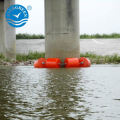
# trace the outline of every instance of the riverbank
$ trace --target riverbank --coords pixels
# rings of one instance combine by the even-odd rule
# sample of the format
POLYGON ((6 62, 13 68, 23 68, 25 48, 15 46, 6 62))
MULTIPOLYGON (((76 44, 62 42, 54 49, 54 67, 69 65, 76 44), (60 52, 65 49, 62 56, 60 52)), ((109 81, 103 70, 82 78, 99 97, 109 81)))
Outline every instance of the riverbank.
MULTIPOLYGON (((120 34, 118 33, 113 33, 109 34, 81 34, 80 37, 82 39, 100 39, 100 38, 104 39, 108 39, 112 38, 112 39, 116 38, 120 38, 120 34)), ((40 35, 34 34, 17 34, 16 37, 16 39, 29 39, 27 40, 32 39, 45 39, 45 35, 39 34, 40 35)))
MULTIPOLYGON (((33 53, 29 53, 28 55, 22 54, 17 54, 16 57, 16 61, 12 61, 5 59, 6 58, 2 55, 0 55, 0 65, 9 66, 33 66, 34 62, 38 59, 40 58, 44 58, 45 57, 45 53, 40 53, 37 52, 33 53)), ((94 64, 120 64, 120 56, 117 55, 117 54, 109 56, 104 56, 88 53, 83 54, 79 55, 82 57, 86 57, 86 58, 90 59, 91 63, 94 64)))

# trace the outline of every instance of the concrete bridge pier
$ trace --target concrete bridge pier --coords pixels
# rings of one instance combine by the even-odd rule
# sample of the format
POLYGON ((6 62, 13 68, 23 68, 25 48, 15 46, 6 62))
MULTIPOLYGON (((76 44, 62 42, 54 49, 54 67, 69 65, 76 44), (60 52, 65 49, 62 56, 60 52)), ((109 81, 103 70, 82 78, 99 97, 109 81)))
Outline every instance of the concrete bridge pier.
POLYGON ((4 31, 4 2, 2 1, 0 1, 0 54, 6 55, 5 54, 5 44, 4 31))
MULTIPOLYGON (((6 21, 4 21, 5 27, 5 48, 6 48, 5 52, 6 50, 5 54, 6 58, 10 59, 11 60, 15 60, 16 58, 16 32, 15 28, 11 27, 6 21)), ((15 4, 15 0, 4 0, 4 9, 6 13, 7 8, 10 6, 15 4)))
POLYGON ((61 60, 63 60, 67 57, 80 57, 80 53, 79 36, 79 0, 45 0, 45 27, 46 41, 45 45, 46 49, 46 58, 61 58, 61 60))
POLYGON ((11 5, 15 4, 15 0, 0 0, 0 53, 4 54, 7 59, 12 60, 16 59, 16 35, 15 28, 14 28, 9 25, 8 24, 5 19, 5 15, 7 8, 11 5))

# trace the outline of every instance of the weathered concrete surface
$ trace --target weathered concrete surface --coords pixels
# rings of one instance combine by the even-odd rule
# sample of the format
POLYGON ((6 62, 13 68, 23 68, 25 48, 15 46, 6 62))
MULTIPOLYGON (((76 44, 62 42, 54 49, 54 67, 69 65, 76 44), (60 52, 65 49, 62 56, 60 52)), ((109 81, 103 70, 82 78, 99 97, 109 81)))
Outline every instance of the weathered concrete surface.
POLYGON ((46 58, 55 58, 57 57, 62 59, 63 60, 67 57, 80 57, 79 37, 79 0, 45 0, 45 26, 46 42, 45 47, 46 54, 46 58))
MULTIPOLYGON (((6 52, 6 56, 5 54, 6 58, 13 60, 11 59, 16 59, 16 35, 15 28, 14 28, 9 25, 8 24, 5 20, 4 25, 5 23, 5 42, 6 52)), ((15 0, 4 0, 4 8, 6 13, 7 8, 11 5, 15 4, 15 0)))
POLYGON ((4 2, 0 1, 0 55, 1 53, 5 55, 5 45, 4 32, 4 2))

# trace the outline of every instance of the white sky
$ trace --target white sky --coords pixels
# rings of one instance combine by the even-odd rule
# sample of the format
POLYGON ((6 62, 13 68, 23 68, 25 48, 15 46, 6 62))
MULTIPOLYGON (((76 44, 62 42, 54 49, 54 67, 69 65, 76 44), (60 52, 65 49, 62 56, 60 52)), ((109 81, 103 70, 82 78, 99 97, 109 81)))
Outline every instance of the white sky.
MULTIPOLYGON (((120 33, 120 0, 80 0, 80 32, 81 34, 85 33, 90 34, 101 33, 99 34, 105 33, 109 34, 110 33, 117 32, 115 33, 120 33)), ((31 11, 29 11, 30 18, 29 21, 25 26, 21 28, 17 28, 17 33, 21 33, 44 34, 44 0, 16 0, 16 3, 23 5, 26 7, 29 5, 33 6, 31 11)))

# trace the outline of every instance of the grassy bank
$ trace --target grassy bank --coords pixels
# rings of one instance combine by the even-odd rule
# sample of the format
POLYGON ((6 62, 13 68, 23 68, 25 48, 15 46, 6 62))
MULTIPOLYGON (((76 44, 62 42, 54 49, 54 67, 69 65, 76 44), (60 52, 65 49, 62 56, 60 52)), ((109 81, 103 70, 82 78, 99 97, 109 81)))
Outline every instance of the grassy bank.
POLYGON ((16 57, 16 61, 14 60, 11 61, 7 59, 2 55, 0 55, 0 65, 11 66, 25 66, 23 65, 27 66, 31 66, 32 65, 33 66, 35 60, 37 60, 39 58, 44 58, 45 56, 45 54, 44 53, 40 53, 34 52, 36 53, 30 53, 27 55, 24 54, 20 55, 22 54, 17 54, 16 57))
MULTIPOLYGON (((111 38, 120 38, 120 34, 116 33, 111 33, 113 34, 96 34, 90 35, 86 34, 80 35, 80 38, 83 39, 97 39, 102 38, 106 39, 111 38)), ((40 35, 30 34, 32 35, 28 34, 17 34, 16 37, 16 39, 43 39, 46 37, 44 35, 40 35)))
MULTIPOLYGON (((45 53, 37 53, 39 52, 31 53, 33 52, 29 53, 28 55, 22 54, 17 54, 16 57, 16 61, 21 62, 32 60, 36 60, 40 58, 45 58, 45 53)), ((10 62, 10 60, 6 59, 5 58, 1 53, 0 56, 0 61, 4 61, 2 60, 10 62)))
POLYGON ((89 58, 92 64, 113 64, 111 63, 116 64, 120 64, 120 56, 117 55, 117 54, 109 56, 110 55, 105 56, 97 55, 96 54, 86 53, 87 54, 82 54, 79 56, 89 58))
MULTIPOLYGON (((90 59, 92 64, 113 64, 111 63, 116 64, 120 64, 120 56, 116 55, 108 56, 102 56, 94 54, 88 53, 84 54, 82 54, 79 56, 84 57, 85 57, 90 59)), ((38 60, 36 59, 43 57, 44 59, 45 55, 44 53, 39 53, 35 52, 37 53, 30 53, 27 55, 23 55, 17 54, 16 59, 17 63, 22 62, 30 61, 34 60, 38 60)), ((7 60, 6 60, 4 56, 2 55, 0 55, 0 62, 2 65, 2 61, 11 62, 7 60)))
POLYGON ((45 53, 40 53, 37 52, 33 53, 29 53, 28 55, 24 55, 23 53, 23 55, 19 54, 16 55, 16 60, 21 62, 22 61, 36 60, 40 58, 45 58, 45 53))

